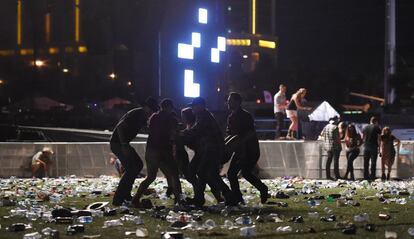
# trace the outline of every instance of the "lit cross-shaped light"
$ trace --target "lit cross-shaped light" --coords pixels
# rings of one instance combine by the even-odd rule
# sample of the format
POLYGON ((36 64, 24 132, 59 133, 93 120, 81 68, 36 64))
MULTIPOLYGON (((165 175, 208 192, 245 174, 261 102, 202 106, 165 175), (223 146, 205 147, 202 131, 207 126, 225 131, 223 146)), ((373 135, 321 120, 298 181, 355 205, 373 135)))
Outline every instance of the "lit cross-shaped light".
POLYGON ((201 8, 199 8, 198 13, 198 19, 199 23, 206 24, 207 24, 208 20, 208 13, 207 9, 201 8))
POLYGON ((220 52, 225 52, 226 50, 226 38, 224 37, 219 36, 218 38, 217 36, 217 48, 211 48, 211 62, 215 63, 219 63, 220 61, 220 52))
POLYGON ((187 97, 193 97, 191 98, 199 97, 200 95, 200 84, 194 83, 194 74, 193 70, 184 69, 184 96, 187 97))

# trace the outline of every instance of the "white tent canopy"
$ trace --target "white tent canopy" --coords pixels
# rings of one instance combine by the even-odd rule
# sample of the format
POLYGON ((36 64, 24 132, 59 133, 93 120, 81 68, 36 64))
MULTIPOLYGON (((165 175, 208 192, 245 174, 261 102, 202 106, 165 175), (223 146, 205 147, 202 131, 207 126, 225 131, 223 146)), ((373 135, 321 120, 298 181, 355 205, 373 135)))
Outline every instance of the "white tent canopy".
POLYGON ((330 118, 335 117, 335 116, 340 117, 339 113, 331 106, 328 102, 324 101, 319 106, 315 108, 313 112, 308 116, 311 121, 329 121, 330 118))

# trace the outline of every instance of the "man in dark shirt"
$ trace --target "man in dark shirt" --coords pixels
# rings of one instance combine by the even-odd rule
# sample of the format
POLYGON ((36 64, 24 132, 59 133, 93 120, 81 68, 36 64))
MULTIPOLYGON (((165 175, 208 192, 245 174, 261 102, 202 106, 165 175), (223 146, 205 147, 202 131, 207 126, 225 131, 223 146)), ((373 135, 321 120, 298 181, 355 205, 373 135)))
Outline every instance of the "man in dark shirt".
POLYGON ((156 178, 158 169, 161 169, 173 191, 175 198, 175 203, 179 203, 181 195, 181 187, 179 179, 178 166, 173 157, 173 141, 178 122, 173 112, 174 108, 173 103, 170 99, 164 99, 160 105, 162 109, 152 115, 149 120, 149 136, 147 141, 145 159, 146 161, 147 175, 144 181, 140 184, 136 194, 131 203, 136 207, 140 207, 140 199, 144 192, 156 178))
POLYGON ((112 151, 120 160, 125 170, 125 172, 120 179, 119 184, 114 195, 112 204, 119 207, 126 200, 131 200, 131 192, 133 184, 140 171, 142 170, 143 164, 141 159, 134 149, 130 144, 130 143, 137 135, 141 128, 145 127, 147 123, 147 119, 153 112, 158 110, 158 106, 156 100, 152 98, 148 98, 144 103, 142 108, 136 108, 129 111, 124 115, 116 125, 110 140, 110 147, 112 151))
POLYGON ((364 152, 364 179, 369 180, 375 180, 376 176, 376 163, 379 150, 381 130, 379 126, 377 117, 371 117, 370 124, 363 129, 364 152), (371 175, 369 172, 369 163, 371 159, 371 175))
POLYGON ((192 140, 195 142, 195 153, 197 156, 190 162, 190 170, 195 170, 197 178, 195 180, 194 198, 193 203, 197 206, 203 206, 205 201, 204 194, 205 189, 207 182, 214 192, 222 192, 227 205, 234 205, 233 195, 227 185, 223 181, 219 175, 219 171, 224 152, 224 140, 219 125, 213 116, 206 108, 206 104, 204 99, 200 97, 194 99, 190 105, 196 117, 196 122, 192 127, 183 131, 182 134, 185 142, 192 140))
POLYGON ((257 176, 252 173, 260 156, 260 150, 258 141, 254 126, 254 121, 249 112, 241 108, 242 98, 240 94, 234 92, 229 95, 227 103, 231 113, 228 118, 227 129, 227 133, 233 142, 228 142, 225 146, 233 148, 225 151, 234 151, 231 163, 227 174, 231 185, 231 189, 238 201, 244 203, 238 180, 238 174, 240 170, 243 177, 260 191, 262 204, 266 202, 268 198, 268 188, 257 176))

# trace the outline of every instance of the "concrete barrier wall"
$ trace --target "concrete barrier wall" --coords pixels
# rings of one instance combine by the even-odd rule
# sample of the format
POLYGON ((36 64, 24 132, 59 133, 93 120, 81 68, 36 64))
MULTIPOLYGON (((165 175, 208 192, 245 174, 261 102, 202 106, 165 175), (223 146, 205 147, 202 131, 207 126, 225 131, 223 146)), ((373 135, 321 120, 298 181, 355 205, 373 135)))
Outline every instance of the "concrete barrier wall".
MULTIPOLYGON (((110 151, 109 144, 105 143, 0 143, 0 177, 8 177, 12 176, 25 177, 30 177, 31 173, 30 168, 32 156, 41 149, 46 146, 51 148, 55 152, 54 159, 54 164, 51 168, 51 176, 77 175, 82 176, 88 175, 95 176, 116 174, 114 167, 109 164, 110 151)), ((264 178, 270 178, 288 176, 298 176, 306 178, 325 178, 325 168, 326 156, 321 148, 320 142, 316 141, 260 141, 261 155, 258 165, 260 176, 264 178)), ((414 176, 414 141, 403 141, 401 148, 392 173, 392 177, 409 178, 414 176)), ((363 162, 362 153, 363 149, 361 147, 361 155, 354 161, 355 175, 358 179, 363 176, 363 162)), ((133 146, 143 160, 145 149, 145 142, 133 142, 133 146)), ((340 169, 341 175, 345 175, 346 165, 345 151, 342 150, 340 160, 340 169)), ((381 159, 378 156, 377 167, 377 176, 380 176, 381 159)))

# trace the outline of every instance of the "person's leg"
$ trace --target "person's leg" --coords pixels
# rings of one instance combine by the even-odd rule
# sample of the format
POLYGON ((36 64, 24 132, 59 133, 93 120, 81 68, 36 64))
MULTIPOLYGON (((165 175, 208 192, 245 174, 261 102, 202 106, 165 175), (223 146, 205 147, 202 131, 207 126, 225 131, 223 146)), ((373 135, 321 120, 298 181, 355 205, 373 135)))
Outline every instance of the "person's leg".
POLYGON ((126 200, 131 200, 131 193, 132 187, 136 178, 143 167, 143 164, 139 156, 136 152, 134 148, 132 148, 129 144, 125 145, 121 145, 111 144, 111 148, 113 152, 120 160, 125 169, 125 172, 120 179, 119 184, 115 192, 113 199, 113 205, 120 205, 126 200))
POLYGON ((348 164, 350 165, 350 176, 351 174, 350 178, 351 180, 355 180, 354 174, 354 170, 353 163, 354 161, 358 156, 360 152, 359 148, 357 148, 352 150, 350 155, 348 164))
POLYGON ((338 150, 334 150, 333 153, 334 167, 334 171, 335 177, 336 179, 340 179, 341 177, 340 178, 339 167, 339 162, 340 152, 342 151, 338 150))
POLYGON ((375 180, 376 178, 376 169, 378 153, 377 149, 376 149, 371 152, 371 180, 375 180))
POLYGON ((145 156, 147 173, 146 178, 143 180, 139 186, 137 191, 132 200, 133 205, 135 206, 139 206, 140 200, 142 196, 152 182, 155 181, 157 175, 158 169, 158 157, 157 153, 147 149, 145 156))
POLYGON ((351 164, 352 162, 350 157, 352 153, 352 150, 347 150, 346 152, 347 164, 347 168, 346 172, 344 176, 344 179, 348 179, 348 176, 351 172, 351 166, 352 168, 351 164))
POLYGON ((176 203, 180 201, 181 199, 182 190, 181 185, 179 178, 179 174, 177 165, 174 160, 173 157, 172 152, 165 151, 167 152, 163 152, 163 156, 159 165, 161 170, 166 177, 168 182, 168 186, 172 188, 174 195, 175 199, 174 197, 176 203))
POLYGON ((369 162, 371 157, 370 150, 368 149, 364 149, 364 178, 365 180, 369 180, 370 179, 369 170, 369 162))
POLYGON ((277 112, 275 113, 276 125, 276 130, 275 139, 279 139, 277 138, 281 137, 281 131, 283 128, 283 124, 284 116, 282 112, 277 112))
POLYGON ((243 202, 242 193, 241 194, 238 178, 238 174, 241 168, 240 167, 240 160, 235 158, 231 161, 227 174, 227 176, 230 183, 230 187, 235 197, 239 202, 243 202))
POLYGON ((326 166, 325 165, 326 171, 326 178, 329 179, 334 179, 331 177, 330 170, 331 164, 332 162, 333 154, 331 150, 327 150, 329 151, 326 151, 327 155, 326 166))
POLYGON ((241 171, 241 172, 243 176, 246 180, 260 191, 261 195, 261 202, 264 203, 267 201, 268 197, 268 188, 257 176, 253 174, 254 165, 256 164, 255 162, 253 166, 253 164, 247 164, 242 166, 241 171))

